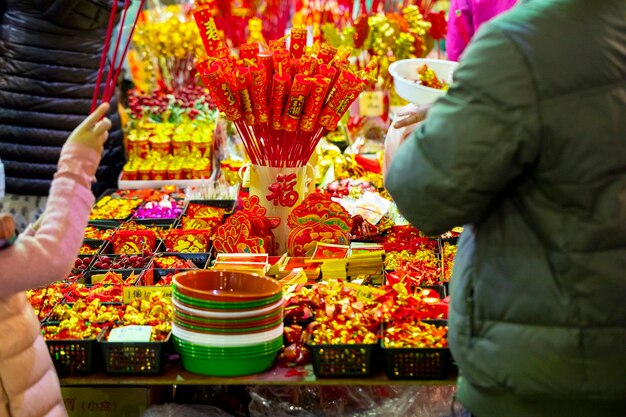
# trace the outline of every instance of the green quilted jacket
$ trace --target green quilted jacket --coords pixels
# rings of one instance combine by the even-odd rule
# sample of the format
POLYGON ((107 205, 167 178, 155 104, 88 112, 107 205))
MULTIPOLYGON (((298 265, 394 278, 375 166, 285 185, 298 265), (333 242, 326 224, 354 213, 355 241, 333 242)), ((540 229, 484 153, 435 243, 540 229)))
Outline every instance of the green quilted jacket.
POLYGON ((452 353, 460 369, 457 398, 479 417, 626 416, 626 0, 530 0, 483 26, 463 56, 449 92, 432 106, 427 119, 397 151, 385 183, 405 217, 426 233, 438 234, 458 225, 466 225, 460 240, 451 286, 449 337, 452 353))

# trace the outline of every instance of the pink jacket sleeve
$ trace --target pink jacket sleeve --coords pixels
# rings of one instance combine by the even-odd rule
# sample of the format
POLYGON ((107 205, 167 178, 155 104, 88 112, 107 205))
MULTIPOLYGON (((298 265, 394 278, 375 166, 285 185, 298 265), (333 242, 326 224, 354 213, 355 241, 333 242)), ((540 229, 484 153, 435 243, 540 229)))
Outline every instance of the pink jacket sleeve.
POLYGON ((461 54, 466 48, 474 33, 473 27, 471 6, 467 0, 451 0, 448 18, 448 26, 446 38, 446 52, 449 60, 454 61, 458 61, 461 54))
POLYGON ((28 232, 21 235, 12 246, 0 252, 0 299, 27 289, 38 288, 65 277, 71 269, 73 261, 81 245, 91 206, 94 202, 94 197, 91 191, 91 182, 100 160, 100 153, 83 145, 66 143, 63 148, 54 179, 51 186, 49 197, 40 227, 35 231, 30 227, 28 232))

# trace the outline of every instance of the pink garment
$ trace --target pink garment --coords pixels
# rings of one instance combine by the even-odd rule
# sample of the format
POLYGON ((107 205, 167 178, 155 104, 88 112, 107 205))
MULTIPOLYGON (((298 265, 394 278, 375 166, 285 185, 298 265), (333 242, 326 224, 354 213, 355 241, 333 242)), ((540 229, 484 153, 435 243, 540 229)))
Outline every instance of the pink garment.
POLYGON ((94 197, 91 191, 91 183, 100 159, 99 153, 83 145, 75 144, 64 144, 40 227, 36 230, 31 226, 16 241, 12 246, 0 252, 0 332, 3 336, 0 350, 0 417, 67 417, 61 394, 59 382, 45 343, 40 332, 39 322, 23 291, 27 289, 42 287, 65 277, 69 272, 80 247, 94 197))
POLYGON ((36 232, 30 227, 16 241, 12 246, 0 252, 0 299, 21 291, 40 287, 64 278, 71 269, 72 263, 80 248, 91 207, 95 201, 91 189, 91 183, 101 156, 95 151, 83 145, 73 144, 66 144, 62 151, 41 225, 36 232))
POLYGON ((460 56, 467 46, 475 33, 482 24, 513 7, 518 0, 451 0, 448 21, 448 27, 446 39, 446 48, 448 59, 454 61, 458 61, 460 56))

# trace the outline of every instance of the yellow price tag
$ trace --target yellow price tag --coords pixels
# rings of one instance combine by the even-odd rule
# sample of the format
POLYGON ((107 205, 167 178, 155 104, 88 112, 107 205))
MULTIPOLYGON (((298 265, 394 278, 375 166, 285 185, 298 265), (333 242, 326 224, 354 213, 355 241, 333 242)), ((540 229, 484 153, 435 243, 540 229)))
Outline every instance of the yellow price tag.
POLYGON ((160 292, 166 297, 171 297, 172 291, 172 286, 130 286, 128 287, 124 287, 123 292, 123 302, 126 304, 132 303, 131 302, 136 299, 143 299, 148 300, 151 294, 156 292, 160 292))

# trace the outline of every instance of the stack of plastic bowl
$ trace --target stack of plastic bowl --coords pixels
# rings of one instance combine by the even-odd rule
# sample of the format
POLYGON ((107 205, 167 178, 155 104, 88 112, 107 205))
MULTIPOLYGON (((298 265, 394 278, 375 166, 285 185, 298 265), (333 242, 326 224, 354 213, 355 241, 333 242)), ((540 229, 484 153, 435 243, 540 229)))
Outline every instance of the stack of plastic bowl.
POLYGON ((283 343, 283 310, 282 287, 277 281, 254 274, 214 270, 195 270, 177 274, 173 278, 173 295, 174 315, 172 331, 175 348, 180 354, 183 367, 190 372, 213 376, 234 376, 251 374, 263 371, 270 367, 283 343))

